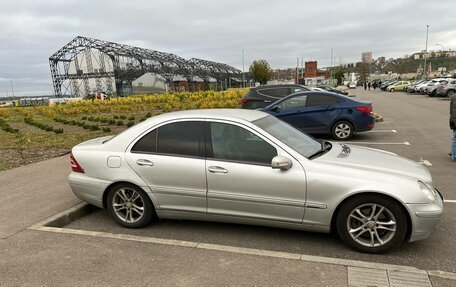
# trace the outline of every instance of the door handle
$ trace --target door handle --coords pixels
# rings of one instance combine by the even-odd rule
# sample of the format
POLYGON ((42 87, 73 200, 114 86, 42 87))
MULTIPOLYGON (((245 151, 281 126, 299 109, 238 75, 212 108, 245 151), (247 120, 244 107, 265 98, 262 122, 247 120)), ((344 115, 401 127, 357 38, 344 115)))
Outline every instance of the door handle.
POLYGON ((229 172, 225 169, 225 168, 217 166, 212 166, 208 168, 208 171, 212 173, 221 173, 225 174, 229 172))
POLYGON ((154 166, 154 163, 146 159, 139 159, 136 161, 137 165, 144 166, 154 166))

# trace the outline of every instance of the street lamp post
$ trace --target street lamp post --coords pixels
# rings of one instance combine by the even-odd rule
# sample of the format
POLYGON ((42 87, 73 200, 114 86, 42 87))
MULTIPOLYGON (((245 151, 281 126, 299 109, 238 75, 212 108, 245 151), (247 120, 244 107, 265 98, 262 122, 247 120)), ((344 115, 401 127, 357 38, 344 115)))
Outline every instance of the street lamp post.
POLYGON ((244 50, 242 50, 242 87, 244 88, 246 87, 245 83, 245 79, 244 64, 244 50))
POLYGON ((425 48, 424 63, 424 77, 426 80, 427 76, 427 71, 426 66, 427 54, 428 38, 429 25, 426 25, 427 30, 426 31, 426 44, 425 48))
POLYGON ((15 97, 14 93, 13 84, 12 80, 10 80, 12 95, 14 97, 15 97))

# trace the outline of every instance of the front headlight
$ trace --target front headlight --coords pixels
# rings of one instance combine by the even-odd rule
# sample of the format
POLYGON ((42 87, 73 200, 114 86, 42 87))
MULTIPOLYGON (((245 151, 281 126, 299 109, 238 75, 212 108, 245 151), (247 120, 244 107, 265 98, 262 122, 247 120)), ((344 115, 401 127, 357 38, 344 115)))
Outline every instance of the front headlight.
POLYGON ((418 182, 421 190, 432 203, 435 203, 436 199, 436 195, 434 189, 430 186, 427 184, 420 181, 418 182))

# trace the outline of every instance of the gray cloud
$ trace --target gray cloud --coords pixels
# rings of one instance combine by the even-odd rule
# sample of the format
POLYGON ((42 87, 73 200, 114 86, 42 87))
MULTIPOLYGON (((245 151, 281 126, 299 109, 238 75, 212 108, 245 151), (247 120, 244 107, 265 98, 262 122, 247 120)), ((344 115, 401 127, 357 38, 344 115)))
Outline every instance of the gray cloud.
POLYGON ((290 0, 286 1, 234 0, 229 1, 189 0, 122 1, 52 0, 20 0, 14 1, 0 0, 0 96, 6 95, 5 89, 12 78, 17 93, 52 93, 48 57, 76 36, 81 35, 174 53, 185 58, 199 57, 227 63, 240 68, 242 64, 241 49, 245 50, 246 66, 255 59, 267 59, 273 67, 292 67, 296 65, 296 57, 318 60, 320 66, 330 65, 330 48, 334 48, 335 62, 359 62, 361 51, 372 51, 375 56, 397 57, 423 49, 425 45, 425 25, 430 24, 429 49, 440 49, 436 42, 448 48, 456 48, 456 28, 452 11, 454 7, 453 1, 443 0, 437 3, 414 0, 376 1, 357 0, 341 1, 307 1, 290 0))

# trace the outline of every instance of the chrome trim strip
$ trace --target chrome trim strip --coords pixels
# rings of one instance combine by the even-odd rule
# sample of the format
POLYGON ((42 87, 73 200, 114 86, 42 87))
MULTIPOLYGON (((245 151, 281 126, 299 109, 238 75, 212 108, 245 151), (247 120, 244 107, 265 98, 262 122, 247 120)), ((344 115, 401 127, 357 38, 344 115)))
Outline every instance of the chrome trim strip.
POLYGON ((304 204, 306 208, 323 209, 327 209, 327 206, 323 204, 319 203, 317 203, 308 202, 304 204))
POLYGON ((287 206, 300 207, 304 208, 305 205, 303 201, 299 201, 279 199, 275 198, 267 197, 247 196, 243 195, 221 192, 217 192, 209 191, 207 197, 208 200, 214 199, 217 200, 222 200, 237 201, 268 204, 282 205, 287 206))

